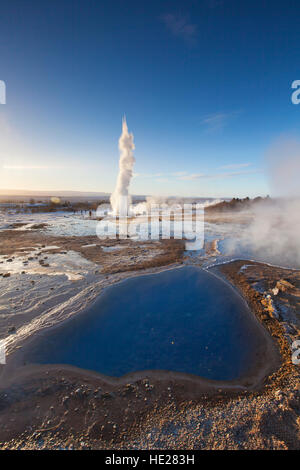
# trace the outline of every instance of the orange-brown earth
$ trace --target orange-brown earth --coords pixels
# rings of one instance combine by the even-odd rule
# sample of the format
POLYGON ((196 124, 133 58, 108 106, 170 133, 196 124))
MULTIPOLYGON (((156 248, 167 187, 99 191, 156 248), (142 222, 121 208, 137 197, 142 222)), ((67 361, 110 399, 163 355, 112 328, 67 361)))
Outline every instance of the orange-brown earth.
MULTIPOLYGON (((51 251, 51 253, 59 253, 63 251, 70 250, 77 251, 87 259, 102 266, 102 273, 112 273, 143 269, 171 264, 180 260, 184 250, 184 243, 180 240, 173 240, 149 241, 135 242, 129 239, 101 240, 96 236, 83 236, 63 237, 48 235, 39 231, 26 230, 22 231, 11 230, 7 230, 0 233, 0 255, 5 255, 9 257, 22 254, 29 252, 28 248, 36 247, 59 246, 59 248, 51 251), (120 246, 120 250, 108 252, 103 251, 101 247, 113 247, 120 246)), ((50 252, 47 248, 43 253, 50 252)))

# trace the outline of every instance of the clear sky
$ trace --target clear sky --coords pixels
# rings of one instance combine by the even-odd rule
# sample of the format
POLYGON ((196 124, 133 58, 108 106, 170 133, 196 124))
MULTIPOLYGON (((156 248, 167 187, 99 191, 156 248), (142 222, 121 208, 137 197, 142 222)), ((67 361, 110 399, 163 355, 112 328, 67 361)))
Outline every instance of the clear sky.
POLYGON ((80 0, 2 0, 0 7, 0 80, 5 81, 7 89, 7 104, 0 104, 0 189, 113 191, 118 169, 118 140, 121 130, 122 115, 126 113, 129 130, 135 135, 135 175, 131 185, 131 194, 143 194, 229 197, 263 195, 269 193, 268 180, 264 170, 266 152, 281 135, 299 136, 300 107, 291 103, 291 83, 300 77, 300 5, 298 0, 188 0, 184 1, 80 0))

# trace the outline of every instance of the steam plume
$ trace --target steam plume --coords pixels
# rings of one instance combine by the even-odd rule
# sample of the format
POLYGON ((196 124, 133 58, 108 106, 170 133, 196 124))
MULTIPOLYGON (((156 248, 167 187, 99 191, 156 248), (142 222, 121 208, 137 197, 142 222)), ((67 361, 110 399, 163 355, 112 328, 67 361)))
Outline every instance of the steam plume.
MULTIPOLYGON (((267 153, 266 160, 270 185, 274 199, 256 204, 253 210, 253 220, 244 232, 242 232, 239 243, 245 248, 249 249, 261 259, 275 264, 279 264, 283 266, 300 268, 300 194, 299 183, 300 161, 300 143, 295 140, 281 139, 274 144, 267 153)), ((237 247, 234 241, 231 248, 233 254, 237 247)))
POLYGON ((126 118, 124 117, 122 121, 122 133, 119 140, 120 159, 119 162, 119 172, 115 189, 111 196, 110 200, 113 211, 114 214, 126 216, 128 212, 128 208, 131 201, 128 190, 133 173, 133 168, 135 161, 133 154, 135 148, 133 140, 133 134, 128 132, 126 118))

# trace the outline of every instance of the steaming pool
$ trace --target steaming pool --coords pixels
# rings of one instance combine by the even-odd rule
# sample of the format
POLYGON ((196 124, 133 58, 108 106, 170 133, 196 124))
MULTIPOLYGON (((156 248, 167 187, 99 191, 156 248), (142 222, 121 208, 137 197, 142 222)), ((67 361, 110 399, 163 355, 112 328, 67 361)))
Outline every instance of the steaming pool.
POLYGON ((142 275, 126 280, 107 288, 89 308, 60 326, 39 335, 30 345, 24 357, 26 363, 45 364, 68 364, 110 376, 119 377, 131 372, 150 370, 164 370, 197 375, 208 379, 221 380, 234 380, 246 376, 257 361, 263 334, 257 322, 244 301, 232 287, 209 272, 196 267, 187 266, 168 270, 155 274, 142 275))

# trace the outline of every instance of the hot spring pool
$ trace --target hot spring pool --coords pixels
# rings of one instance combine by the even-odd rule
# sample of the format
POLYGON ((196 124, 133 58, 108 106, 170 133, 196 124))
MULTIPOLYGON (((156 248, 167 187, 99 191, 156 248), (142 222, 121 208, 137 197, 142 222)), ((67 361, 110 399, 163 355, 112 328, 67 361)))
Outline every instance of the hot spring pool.
POLYGON ((105 375, 119 377, 129 372, 148 370, 166 370, 198 375, 209 379, 222 380, 232 380, 245 376, 257 359, 257 352, 262 340, 262 333, 243 299, 227 284, 210 273, 199 268, 187 266, 155 274, 139 276, 119 283, 106 289, 90 308, 58 327, 42 334, 32 342, 25 356, 26 362, 44 364, 67 364, 99 372, 105 375))

